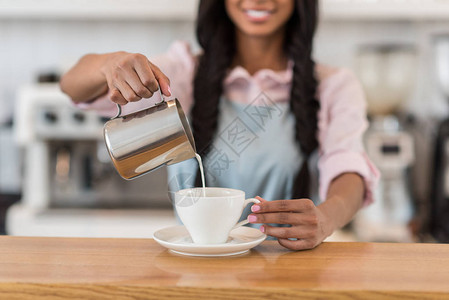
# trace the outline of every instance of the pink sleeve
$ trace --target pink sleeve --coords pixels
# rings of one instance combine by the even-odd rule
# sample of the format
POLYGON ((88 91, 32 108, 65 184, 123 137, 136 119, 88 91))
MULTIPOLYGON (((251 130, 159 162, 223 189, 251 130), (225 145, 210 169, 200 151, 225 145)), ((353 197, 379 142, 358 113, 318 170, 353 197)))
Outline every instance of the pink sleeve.
MULTIPOLYGON (((162 71, 170 80, 170 88, 173 95, 167 99, 177 98, 180 102, 186 114, 189 114, 191 106, 193 102, 193 80, 195 69, 195 58, 191 51, 189 45, 185 42, 177 41, 172 44, 167 52, 161 55, 148 59, 154 64, 159 67, 162 71)), ((83 109, 89 109, 96 110, 100 115, 107 116, 113 116, 117 111, 116 105, 111 101, 107 92, 105 95, 101 96, 89 103, 85 103, 77 104, 77 106, 83 109)), ((130 103, 122 107, 122 114, 127 114, 147 108, 160 101, 160 99, 158 91, 153 97, 130 103)))
POLYGON ((326 198, 329 186, 333 179, 342 174, 349 172, 357 173, 364 178, 366 194, 365 195, 364 205, 370 204, 373 200, 373 191, 378 181, 380 175, 378 170, 366 155, 363 144, 363 135, 369 125, 366 116, 366 103, 363 91, 358 81, 350 70, 340 69, 321 81, 319 88, 319 95, 321 106, 319 117, 319 130, 320 156, 318 164, 320 176, 320 187, 319 192, 321 200, 326 198))

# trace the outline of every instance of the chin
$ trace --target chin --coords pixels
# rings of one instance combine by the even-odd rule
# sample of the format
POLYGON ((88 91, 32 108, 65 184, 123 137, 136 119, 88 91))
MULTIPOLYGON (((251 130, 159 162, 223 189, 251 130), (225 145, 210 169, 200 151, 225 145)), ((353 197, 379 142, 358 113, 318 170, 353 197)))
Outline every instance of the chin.
POLYGON ((244 34, 248 36, 257 37, 265 37, 273 35, 276 31, 276 29, 271 26, 261 25, 254 25, 243 28, 240 28, 240 31, 244 34))

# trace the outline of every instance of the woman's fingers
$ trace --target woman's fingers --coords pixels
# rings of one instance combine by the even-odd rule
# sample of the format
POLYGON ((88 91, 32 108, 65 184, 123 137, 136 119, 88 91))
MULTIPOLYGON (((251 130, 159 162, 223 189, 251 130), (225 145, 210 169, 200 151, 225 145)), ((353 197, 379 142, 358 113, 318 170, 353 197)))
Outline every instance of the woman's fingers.
POLYGON ((316 205, 309 199, 294 199, 290 200, 263 201, 253 205, 251 209, 253 213, 248 216, 249 223, 264 223, 260 230, 270 236, 277 237, 280 244, 285 247, 294 250, 298 250, 311 249, 315 247, 328 236, 326 226, 327 221, 326 217, 316 205), (292 225, 289 227, 273 227, 265 224, 287 224, 292 225))
POLYGON ((311 199, 296 199, 294 200, 284 200, 266 201, 259 203, 261 204, 256 204, 255 208, 254 205, 252 211, 257 214, 261 213, 272 212, 299 212, 297 213, 306 212, 312 210, 316 207, 311 199))
POLYGON ((144 55, 122 52, 118 52, 111 61, 107 63, 102 72, 105 74, 110 92, 112 101, 119 104, 124 105, 129 102, 139 101, 143 98, 148 98, 152 97, 154 93, 158 91, 160 86, 162 92, 169 97, 171 94, 169 86, 170 82, 168 78, 163 74, 159 68, 151 63, 144 55))
POLYGON ((317 225, 318 219, 315 214, 296 213, 286 212, 278 212, 274 213, 249 214, 248 219, 249 223, 281 224, 302 225, 317 225))
POLYGON ((132 71, 134 72, 130 72, 127 76, 126 81, 128 84, 133 90, 135 94, 142 98, 148 98, 152 97, 153 93, 145 86, 144 86, 135 70, 132 71))
POLYGON ((170 83, 170 81, 168 77, 155 65, 150 62, 151 67, 154 75, 159 84, 160 87, 162 92, 165 96, 171 96, 170 83))
POLYGON ((149 61, 144 56, 138 59, 134 67, 143 85, 154 94, 160 87, 162 93, 167 96, 171 96, 170 86, 170 81, 160 69, 149 61))
POLYGON ((135 92, 129 85, 126 81, 122 80, 118 80, 120 81, 116 81, 113 83, 116 89, 117 88, 118 89, 127 102, 133 102, 138 101, 142 99, 142 97, 138 96, 135 92))
POLYGON ((315 236, 315 232, 313 228, 304 225, 288 227, 277 227, 266 225, 262 225, 261 227, 261 231, 270 236, 287 239, 288 238, 300 238, 305 239, 312 238, 315 236))
POLYGON ((319 243, 313 239, 300 239, 296 240, 282 239, 278 239, 279 244, 289 249, 294 250, 306 250, 311 249, 316 247, 319 243))
POLYGON ((109 96, 112 102, 116 103, 120 105, 126 105, 128 102, 123 96, 118 89, 114 87, 114 88, 111 89, 109 93, 109 96))
POLYGON ((134 65, 134 69, 144 87, 146 87, 150 92, 155 93, 159 88, 158 83, 153 71, 151 63, 145 58, 137 60, 134 65))
POLYGON ((278 213, 274 213, 254 214, 250 214, 248 217, 248 221, 251 223, 266 223, 287 224, 299 224, 300 220, 300 216, 297 216, 300 214, 295 214, 287 212, 282 212, 278 213))
POLYGON ((111 100, 116 103, 123 105, 127 104, 128 102, 137 101, 143 98, 139 96, 127 82, 127 78, 130 78, 131 69, 130 65, 123 62, 122 61, 118 67, 114 68, 114 71, 106 74, 106 78, 111 95, 111 100), (121 94, 122 98, 117 94, 117 90, 121 94), (123 103, 123 99, 125 99, 126 103, 123 103))
POLYGON ((255 198, 262 202, 268 202, 268 201, 259 196, 256 196, 255 198))

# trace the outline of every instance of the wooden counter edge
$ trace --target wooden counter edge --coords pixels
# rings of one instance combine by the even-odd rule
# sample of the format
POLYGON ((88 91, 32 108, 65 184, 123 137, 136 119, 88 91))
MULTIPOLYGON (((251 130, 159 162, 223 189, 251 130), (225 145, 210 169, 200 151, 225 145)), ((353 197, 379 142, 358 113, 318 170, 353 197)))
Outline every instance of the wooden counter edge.
POLYGON ((263 288, 234 288, 180 287, 176 286, 166 287, 123 285, 112 284, 108 285, 103 284, 99 285, 87 284, 59 284, 7 283, 0 283, 0 299, 81 299, 112 299, 157 299, 221 299, 225 300, 234 299, 236 300, 275 299, 281 300, 288 299, 366 299, 370 300, 385 299, 449 299, 449 294, 436 292, 406 291, 373 291, 351 290, 330 290, 308 289, 275 288, 271 287, 263 288))

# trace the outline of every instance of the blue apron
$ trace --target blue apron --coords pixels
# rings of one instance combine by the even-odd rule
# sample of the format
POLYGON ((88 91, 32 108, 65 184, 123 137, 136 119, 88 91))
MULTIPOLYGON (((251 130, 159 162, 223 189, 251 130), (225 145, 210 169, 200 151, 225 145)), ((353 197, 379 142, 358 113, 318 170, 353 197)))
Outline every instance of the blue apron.
MULTIPOLYGON (((208 154, 203 160, 207 185, 213 187, 222 187, 238 189, 244 191, 246 198, 260 196, 267 200, 291 199, 294 179, 303 161, 303 156, 295 139, 295 119, 290 110, 288 102, 280 103, 274 103, 262 93, 257 105, 245 104, 230 101, 222 97, 220 101, 220 114, 218 120, 218 129, 208 154)), ((197 159, 191 159, 168 167, 168 178, 170 194, 181 189, 193 187, 198 168, 197 159)), ((311 168, 313 199, 316 204, 317 198, 317 172, 316 167, 317 157, 316 152, 308 163, 311 168)), ((245 219, 250 212, 250 205, 244 211, 241 219, 245 219)), ((251 224, 250 226, 257 227, 261 225, 251 224)))

